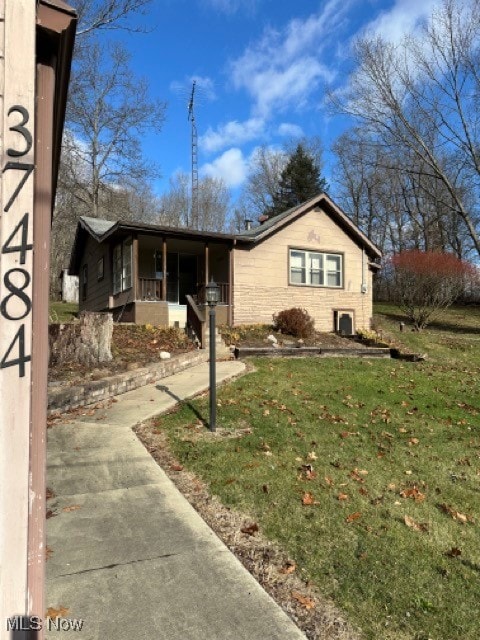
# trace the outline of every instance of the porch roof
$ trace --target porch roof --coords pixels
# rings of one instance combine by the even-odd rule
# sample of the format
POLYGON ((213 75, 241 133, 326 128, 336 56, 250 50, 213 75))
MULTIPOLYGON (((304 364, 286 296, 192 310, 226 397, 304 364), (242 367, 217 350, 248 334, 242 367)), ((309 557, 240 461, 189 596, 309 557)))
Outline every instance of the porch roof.
POLYGON ((183 228, 164 226, 133 221, 111 221, 84 216, 79 219, 69 267, 69 274, 78 274, 81 256, 81 248, 87 234, 92 236, 97 242, 102 243, 108 238, 118 233, 144 233, 172 238, 202 241, 224 242, 234 244, 257 244, 309 211, 318 207, 327 215, 349 236, 361 247, 365 250, 370 259, 374 261, 379 260, 382 255, 380 251, 369 239, 330 198, 327 193, 321 193, 313 198, 270 219, 259 226, 238 234, 233 234, 194 230, 183 228))

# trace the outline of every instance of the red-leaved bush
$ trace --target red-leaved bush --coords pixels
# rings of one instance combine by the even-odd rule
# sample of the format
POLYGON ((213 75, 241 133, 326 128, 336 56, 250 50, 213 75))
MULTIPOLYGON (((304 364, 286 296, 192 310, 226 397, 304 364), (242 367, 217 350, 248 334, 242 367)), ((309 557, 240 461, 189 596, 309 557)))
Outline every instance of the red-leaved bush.
POLYGON ((408 250, 395 255, 390 259, 390 266, 394 284, 394 296, 397 303, 414 325, 415 329, 420 330, 426 327, 429 322, 444 309, 451 305, 463 292, 467 283, 474 276, 475 271, 472 266, 451 254, 436 252, 426 252, 418 250, 408 250))

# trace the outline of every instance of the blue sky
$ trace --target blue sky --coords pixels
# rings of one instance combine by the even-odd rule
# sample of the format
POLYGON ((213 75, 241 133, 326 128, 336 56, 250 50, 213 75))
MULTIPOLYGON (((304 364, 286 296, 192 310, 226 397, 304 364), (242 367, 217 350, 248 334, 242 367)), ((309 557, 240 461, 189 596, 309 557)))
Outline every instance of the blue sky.
POLYGON ((144 141, 145 155, 160 164, 163 177, 155 184, 158 194, 168 187, 168 179, 176 170, 190 172, 190 125, 187 111, 189 95, 194 78, 197 84, 196 118, 199 141, 199 174, 222 177, 236 195, 248 175, 250 157, 258 145, 279 146, 297 136, 320 136, 324 145, 325 175, 332 184, 332 161, 328 149, 349 122, 330 113, 325 98, 327 86, 339 90, 346 87, 352 69, 351 46, 357 36, 380 34, 391 41, 399 41, 403 33, 415 31, 441 0, 202 0, 154 0, 143 22, 153 28, 148 34, 124 34, 122 38, 132 55, 132 67, 136 73, 148 79, 152 95, 168 102, 167 117, 161 133, 144 141))

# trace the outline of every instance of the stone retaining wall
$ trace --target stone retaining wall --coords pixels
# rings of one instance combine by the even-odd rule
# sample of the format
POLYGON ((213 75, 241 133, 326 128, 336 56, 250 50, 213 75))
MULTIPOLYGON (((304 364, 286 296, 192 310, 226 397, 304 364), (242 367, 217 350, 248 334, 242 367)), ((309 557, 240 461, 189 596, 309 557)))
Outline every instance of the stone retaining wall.
POLYGON ((106 400, 112 397, 154 382, 195 365, 208 361, 209 357, 208 350, 197 350, 174 356, 170 359, 151 364, 147 366, 99 380, 91 381, 81 385, 50 389, 48 395, 48 416, 57 413, 106 400))

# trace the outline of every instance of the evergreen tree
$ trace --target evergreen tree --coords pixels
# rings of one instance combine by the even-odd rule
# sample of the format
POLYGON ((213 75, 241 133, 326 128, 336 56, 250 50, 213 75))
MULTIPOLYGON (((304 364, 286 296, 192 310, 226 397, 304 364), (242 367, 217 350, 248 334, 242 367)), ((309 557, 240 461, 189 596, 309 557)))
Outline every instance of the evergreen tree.
POLYGON ((272 217, 300 204, 324 191, 326 187, 326 180, 320 177, 320 167, 312 154, 308 152, 304 145, 299 143, 289 159, 281 174, 278 190, 273 199, 273 203, 271 207, 266 213, 268 217, 272 217))

